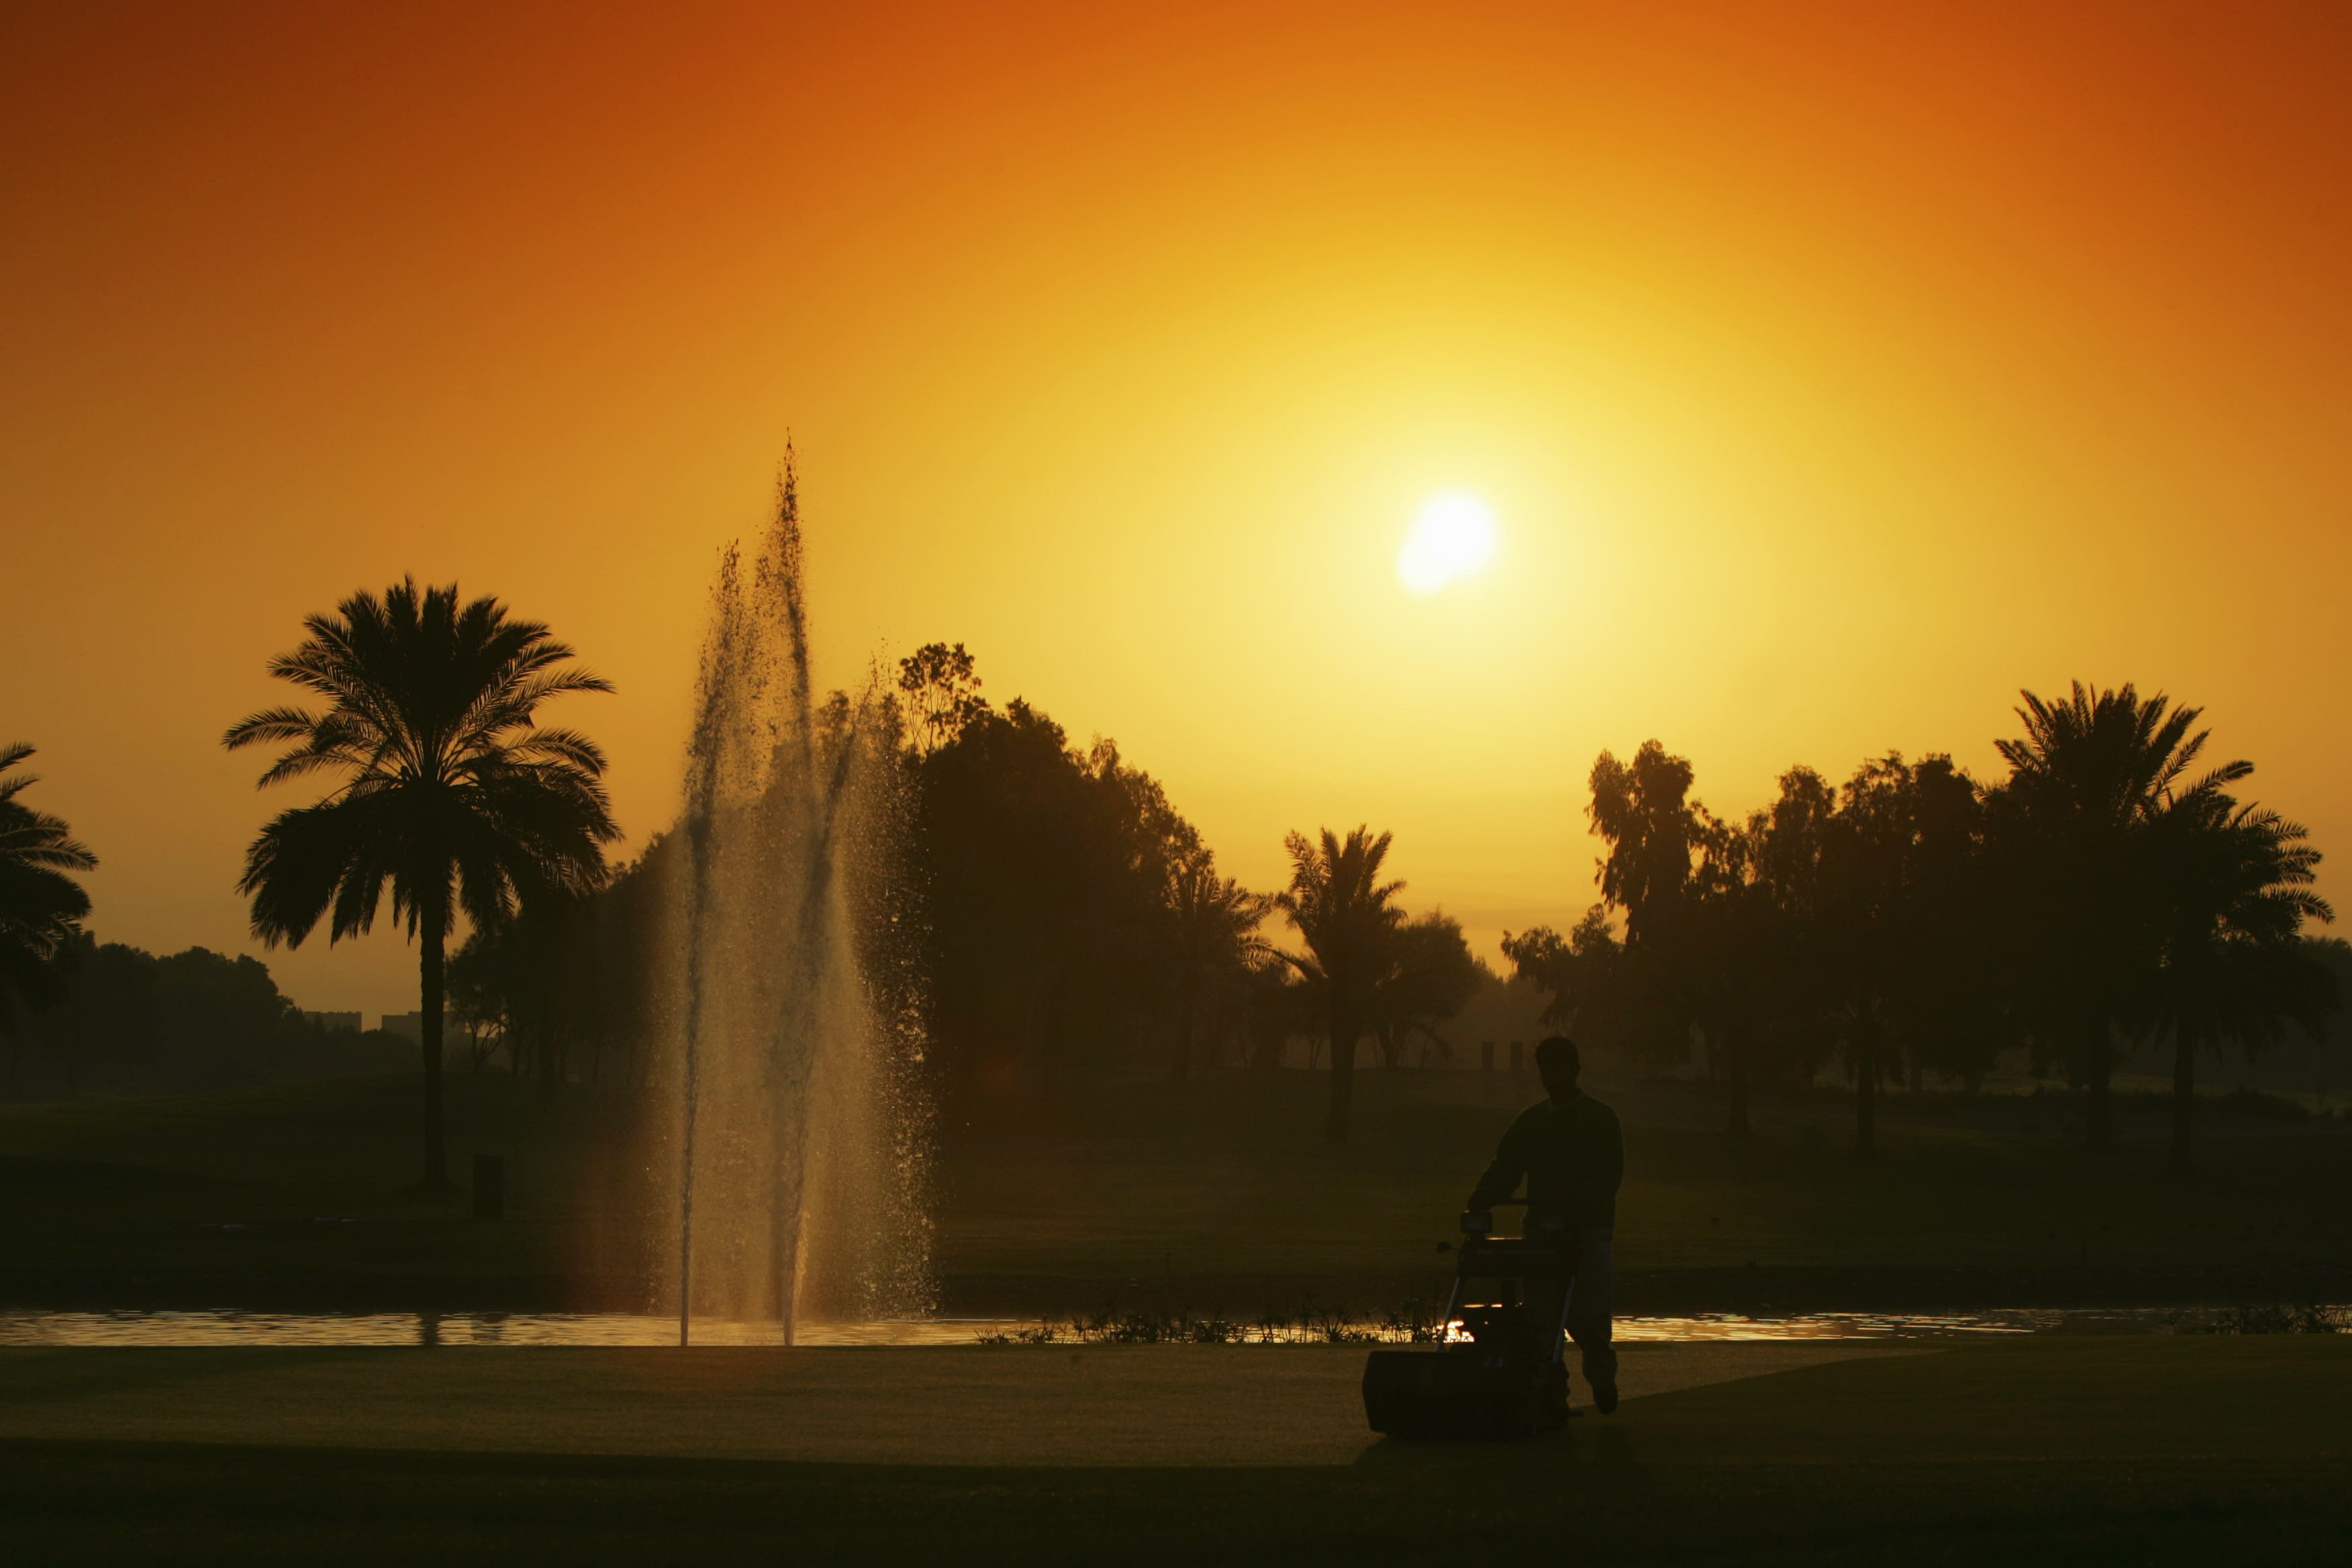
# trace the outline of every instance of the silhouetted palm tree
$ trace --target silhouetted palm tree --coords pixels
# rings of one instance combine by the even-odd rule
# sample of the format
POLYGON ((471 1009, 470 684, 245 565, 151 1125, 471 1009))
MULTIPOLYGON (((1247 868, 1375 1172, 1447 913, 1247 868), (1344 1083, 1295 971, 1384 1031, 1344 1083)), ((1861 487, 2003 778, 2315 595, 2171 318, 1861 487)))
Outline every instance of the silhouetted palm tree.
POLYGON ((1384 832, 1375 837, 1361 825, 1341 839, 1326 827, 1315 841, 1295 831, 1285 841, 1294 867, 1289 887, 1274 899, 1308 947, 1307 957, 1285 956, 1322 992, 1331 1048, 1331 1082, 1327 1136, 1336 1142, 1346 1140, 1351 1106, 1354 1058, 1392 934, 1403 917, 1392 901, 1405 884, 1378 880, 1393 836, 1384 832))
POLYGON ((2306 952, 2299 933, 2304 920, 2332 921, 2332 909, 2311 889, 2320 854, 2308 845, 2306 830, 2269 810, 2238 804, 2218 788, 2205 788, 2171 801, 2157 824, 2165 918, 2162 966, 2158 982, 2158 1021, 2174 1035, 2175 1073, 2170 1167, 2177 1175, 2189 1172, 2196 1051, 2232 1043, 2252 1050, 2274 1043, 2292 1022, 2315 1037, 2335 1002, 2332 973, 2306 952))
POLYGON ((1167 872, 1166 909, 1171 952, 1175 968, 1178 994, 1177 1040, 1170 1076, 1180 1081, 1189 1077, 1192 1062, 1200 993, 1221 972, 1238 973, 1261 961, 1272 950, 1256 931, 1270 908, 1267 899, 1246 890, 1234 879, 1218 877, 1210 850, 1199 848, 1172 859, 1167 872))
POLYGON ((299 945, 325 917, 331 942, 370 931, 388 882, 395 918, 421 942, 423 1055, 426 1079, 425 1186, 446 1185, 441 1084, 446 941, 458 906, 480 928, 503 923, 524 900, 593 888, 604 872, 600 845, 618 837, 601 782, 605 759, 593 742, 573 730, 537 726, 535 710, 562 693, 612 690, 603 679, 563 666, 575 656, 540 623, 510 619, 505 606, 487 595, 460 605, 456 585, 420 591, 412 578, 383 595, 355 594, 333 614, 306 617, 307 640, 270 663, 269 670, 327 700, 324 711, 283 707, 251 715, 226 731, 227 748, 283 742, 288 749, 260 777, 262 786, 324 772, 341 779, 323 801, 280 814, 253 842, 238 889, 252 899, 252 930, 268 944, 299 945))
POLYGON ((2069 700, 2050 703, 2028 690, 2018 711, 2026 735, 1996 743, 2012 775, 1990 802, 1997 836, 2006 844, 2020 900, 2021 960, 2032 966, 2031 988, 2042 1031, 2063 1052, 2074 1078, 2090 1089, 2089 1139, 2101 1145, 2112 1137, 2110 1087, 2116 1026, 2140 1010, 2158 960, 2160 893, 2151 833, 2168 799, 2191 791, 2222 788, 2251 773, 2251 763, 2229 762, 2182 790, 2181 783, 2205 746, 2209 731, 2192 731, 2201 710, 2173 707, 2163 694, 2142 700, 2132 685, 2097 693, 2075 681, 2069 700))
POLYGON ((64 994, 58 960, 69 948, 90 905, 86 892, 73 879, 73 874, 93 870, 98 863, 92 852, 73 838, 65 820, 29 806, 17 797, 38 778, 12 771, 35 753, 31 746, 18 742, 0 746, 0 1029, 13 1029, 19 1013, 52 1005, 64 994))

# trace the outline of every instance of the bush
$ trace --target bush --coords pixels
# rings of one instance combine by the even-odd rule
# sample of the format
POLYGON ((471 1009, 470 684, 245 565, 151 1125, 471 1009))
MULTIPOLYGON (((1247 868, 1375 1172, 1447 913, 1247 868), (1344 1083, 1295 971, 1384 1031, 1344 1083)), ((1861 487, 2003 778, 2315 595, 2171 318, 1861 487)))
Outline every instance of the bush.
POLYGON ((2352 1331, 2352 1308, 2311 1304, 2241 1304, 2233 1308, 2206 1309, 2179 1315, 2174 1320, 2174 1331, 2180 1333, 2246 1335, 2335 1333, 2352 1331))

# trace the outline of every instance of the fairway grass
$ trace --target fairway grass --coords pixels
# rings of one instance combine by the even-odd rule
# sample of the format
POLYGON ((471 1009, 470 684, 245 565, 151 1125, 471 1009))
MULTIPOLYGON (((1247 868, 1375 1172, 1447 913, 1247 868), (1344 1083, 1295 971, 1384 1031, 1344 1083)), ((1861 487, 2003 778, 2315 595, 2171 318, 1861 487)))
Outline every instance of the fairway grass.
MULTIPOLYGON (((1326 1467, 1356 1463, 1374 1438, 1365 1428, 1358 1387, 1367 1352, 1360 1346, 929 1347, 925 1349, 635 1348, 257 1349, 224 1347, 112 1350, 0 1349, 0 1438, 116 1439, 504 1451, 914 1465, 1326 1467)), ((1622 1388, 1628 1400, 1857 1356, 1921 1353, 1919 1347, 1853 1342, 1649 1344, 1625 1347, 1622 1388)))
POLYGON ((0 1508, 25 1561, 686 1561, 729 1552, 800 1562, 1497 1562, 1518 1561, 1967 1562, 2338 1562, 2352 1528, 2352 1444, 2340 1415, 2352 1391, 2352 1343, 2328 1337, 2152 1338, 2011 1342, 1790 1359, 1782 1346, 1656 1346, 1650 1394, 1631 1363, 1622 1410, 1534 1442, 1439 1447, 1374 1438, 1351 1396, 1361 1352, 1227 1347, 665 1352, 564 1350, 0 1351, 0 1508), (1672 1359, 1742 1353, 1752 1374, 1673 1389, 1672 1359))
MULTIPOLYGON (((2103 1155, 2023 1121, 2018 1106, 1890 1100, 1878 1159, 1848 1152, 1839 1105, 1814 1100, 1759 1106, 1755 1137, 1728 1140, 1696 1085, 1601 1084, 1627 1124, 1628 1175, 1619 1209, 1620 1310, 1637 1312, 1864 1310, 2249 1300, 2352 1294, 2352 1212, 2334 1198, 2352 1182, 2352 1133, 2333 1121, 2210 1129, 2194 1181, 2165 1179, 2160 1130, 2126 1121, 2125 1142, 2103 1155)), ((506 1158, 507 1217, 476 1224, 463 1188, 433 1202, 410 1196, 420 1090, 415 1079, 355 1079, 155 1100, 0 1106, 0 1302, 21 1305, 233 1307, 295 1310, 649 1310, 674 1266, 667 1215, 647 1215, 632 1194, 625 1101, 578 1089, 558 1096, 502 1075, 450 1079, 454 1173, 479 1149, 506 1158)), ((1443 1291, 1448 1262, 1434 1248, 1527 1089, 1501 1074, 1364 1074, 1352 1140, 1335 1148, 1319 1138, 1321 1080, 1301 1074, 1107 1083, 946 1137, 934 1178, 941 1304, 955 1315, 1050 1315, 1182 1308, 1235 1317, 1338 1307, 1372 1313, 1443 1291)))

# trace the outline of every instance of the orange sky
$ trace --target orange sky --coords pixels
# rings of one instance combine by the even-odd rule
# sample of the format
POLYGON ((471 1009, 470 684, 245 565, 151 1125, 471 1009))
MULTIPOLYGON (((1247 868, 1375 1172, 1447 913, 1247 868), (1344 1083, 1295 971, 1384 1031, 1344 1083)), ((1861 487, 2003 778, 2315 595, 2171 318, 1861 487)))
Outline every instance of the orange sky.
MULTIPOLYGON (((1581 785, 1593 753, 1656 736, 1694 757, 1709 804, 1744 811, 1796 760, 1840 773, 1874 749, 1949 749, 1987 773, 2017 687, 2131 679, 2207 705, 2221 746, 2259 762, 2258 792, 2336 847, 2352 842, 2352 706, 2340 671, 2352 463, 2352 12, 2339 6, 1384 7, 47 7, 0 19, 0 507, 6 531, 0 735, 37 744, 38 795, 97 848, 96 929, 151 947, 249 948, 233 885, 245 843, 296 792, 254 793, 255 759, 219 751, 222 728, 277 696, 260 671, 309 611, 406 573, 498 594, 570 637, 623 690, 567 713, 607 742, 623 823, 637 840, 673 813, 688 684, 715 546, 758 523, 788 430, 801 451, 822 655, 835 682, 934 637, 970 644, 996 698, 1023 694, 1161 776, 1234 872, 1270 884, 1289 826, 1391 826, 1412 907, 1443 901, 1477 935, 1578 913, 1593 897, 1581 785), (1414 508, 1447 489, 1485 497, 1502 529, 1496 568, 1429 600, 1404 595, 1391 563, 1414 508)), ((306 1005, 414 1006, 409 952, 383 939, 268 959, 306 1005)))

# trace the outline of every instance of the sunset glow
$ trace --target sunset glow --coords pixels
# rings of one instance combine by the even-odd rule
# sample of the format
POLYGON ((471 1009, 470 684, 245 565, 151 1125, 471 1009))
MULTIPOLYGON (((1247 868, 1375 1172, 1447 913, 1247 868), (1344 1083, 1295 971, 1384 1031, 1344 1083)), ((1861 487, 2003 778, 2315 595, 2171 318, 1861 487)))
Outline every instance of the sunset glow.
MULTIPOLYGON (((1695 759, 1710 808, 1745 814, 1800 760, 1841 777, 1866 754, 1944 747, 1987 772, 2021 687, 2129 679, 2208 708, 2221 751, 2262 759, 2263 792, 2333 844, 2352 837, 2343 683, 2291 689, 2275 672, 2334 668, 2352 558, 2343 366, 2352 363, 2352 12, 2118 5, 1946 8, 1709 6, 1668 27, 1644 7, 1354 8, 645 8, 572 24, 504 6, 17 7, 0 54, 10 351, 0 377, 10 562, 0 612, 42 664, 6 714, 107 866, 89 884, 98 930, 156 946, 247 947, 235 868, 267 805, 214 734, 271 697, 260 669, 305 614, 405 573, 493 593, 558 627, 621 692, 593 719, 630 847, 673 820, 714 552, 761 521, 788 438, 799 450, 825 687, 940 637, 970 646, 995 700, 1022 696, 1150 771, 1251 886, 1277 883, 1287 828, 1370 820, 1396 829, 1398 875, 1463 920, 1489 958, 1503 929, 1570 921, 1597 896, 1580 783, 1596 752, 1658 737, 1695 759), (1466 489, 1490 508, 1498 554, 1465 578, 1450 546, 1397 552, 1426 499, 1466 489)), ((383 936, 273 958, 292 993, 317 1005, 413 1006, 409 954, 383 936)))

